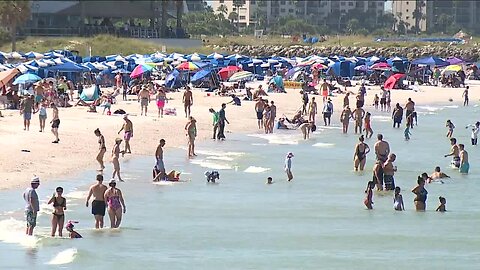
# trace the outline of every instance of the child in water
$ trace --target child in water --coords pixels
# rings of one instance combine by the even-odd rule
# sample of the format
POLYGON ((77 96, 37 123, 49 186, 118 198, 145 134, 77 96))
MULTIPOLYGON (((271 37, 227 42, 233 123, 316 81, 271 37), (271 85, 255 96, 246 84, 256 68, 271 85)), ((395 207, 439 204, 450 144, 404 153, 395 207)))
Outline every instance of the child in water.
POLYGON ((406 127, 404 131, 405 140, 407 141, 410 140, 410 135, 412 135, 410 131, 410 125, 407 121, 406 127))
POLYGON ((266 184, 273 184, 273 178, 272 177, 268 177, 267 180, 266 184))
POLYGON ((453 133, 455 126, 450 120, 447 120, 446 125, 446 126, 448 130, 447 135, 446 133, 446 137, 451 138, 453 135, 453 133))
POLYGON ((376 93, 375 95, 374 100, 374 106, 377 111, 378 109, 379 101, 379 97, 376 93))
POLYGON ((406 210, 404 208, 403 198, 401 194, 400 195, 401 189, 398 185, 395 189, 394 202, 394 209, 397 211, 402 211, 406 210))
POLYGON ((373 129, 371 127, 371 114, 368 112, 367 112, 364 119, 364 131, 366 132, 365 135, 366 138, 371 138, 373 134, 373 129))
POLYGON ((439 198, 440 204, 437 208, 436 211, 442 212, 446 212, 446 199, 444 197, 440 196, 439 198))
POLYGON ((67 226, 66 224, 66 229, 69 233, 70 238, 82 238, 82 236, 77 232, 73 230, 74 226, 73 223, 79 223, 76 221, 68 221, 67 226))
POLYGON ((375 183, 373 181, 369 181, 367 185, 367 189, 365 191, 366 195, 367 194, 365 199, 364 202, 365 206, 370 210, 373 209, 373 188, 375 187, 375 183))

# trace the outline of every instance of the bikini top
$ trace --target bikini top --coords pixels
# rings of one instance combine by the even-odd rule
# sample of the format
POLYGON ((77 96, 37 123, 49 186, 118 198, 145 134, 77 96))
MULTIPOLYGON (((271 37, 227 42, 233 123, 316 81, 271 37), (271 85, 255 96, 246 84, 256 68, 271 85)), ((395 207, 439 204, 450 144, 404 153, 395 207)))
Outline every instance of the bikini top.
POLYGON ((63 202, 62 203, 58 203, 57 198, 57 197, 54 198, 53 207, 64 207, 66 206, 66 202, 65 198, 63 198, 63 202))

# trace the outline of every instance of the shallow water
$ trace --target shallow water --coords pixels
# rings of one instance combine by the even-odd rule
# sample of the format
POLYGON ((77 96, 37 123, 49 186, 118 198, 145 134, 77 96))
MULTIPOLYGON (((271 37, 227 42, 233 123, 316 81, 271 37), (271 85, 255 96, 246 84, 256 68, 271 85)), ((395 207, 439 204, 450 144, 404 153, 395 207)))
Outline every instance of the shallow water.
MULTIPOLYGON (((187 162, 184 150, 166 150, 166 168, 185 172, 181 178, 188 182, 151 185, 152 158, 140 158, 121 163, 126 183, 119 183, 126 199, 127 213, 119 230, 92 230, 93 219, 84 205, 84 198, 88 185, 94 178, 95 172, 87 172, 81 177, 72 181, 41 185, 38 195, 45 200, 58 184, 64 186, 68 200, 67 218, 81 221, 75 226, 85 239, 72 240, 49 237, 50 210, 43 208, 35 238, 22 235, 24 231, 22 190, 0 191, 0 269, 88 269, 203 269, 410 269, 414 264, 416 269, 473 269, 480 264, 480 237, 476 229, 480 221, 480 203, 476 198, 480 190, 477 183, 480 174, 478 149, 469 146, 470 130, 463 127, 476 121, 470 116, 478 112, 478 108, 455 108, 448 106, 431 106, 417 107, 420 125, 412 130, 412 141, 404 142, 402 130, 392 129, 387 113, 377 113, 372 119, 373 131, 381 131, 397 156, 396 184, 402 187, 406 212, 394 212, 391 193, 374 194, 374 211, 366 211, 363 203, 365 184, 371 177, 373 154, 369 155, 365 174, 353 173, 352 156, 357 136, 340 134, 337 121, 335 127, 327 128, 320 126, 309 141, 302 141, 299 131, 286 131, 268 136, 263 134, 231 135, 226 142, 206 142, 199 146, 197 159, 187 162), (416 184, 416 175, 424 171, 431 172, 436 164, 453 177, 444 184, 431 184, 426 187, 429 192, 426 213, 416 213, 413 209, 413 195, 409 190, 416 184), (470 154, 471 173, 464 177, 449 167, 450 159, 442 158, 450 149, 444 124, 448 117, 458 126, 454 133, 461 143, 465 143, 470 154), (284 155, 290 151, 294 152, 293 165, 294 181, 286 183, 283 168, 284 155), (222 177, 217 185, 206 184, 202 173, 209 168, 219 169, 222 177), (440 195, 447 198, 447 213, 434 213, 440 195), (266 176, 273 176, 274 185, 265 185, 266 176)), ((366 142, 373 147, 374 139, 366 142)))

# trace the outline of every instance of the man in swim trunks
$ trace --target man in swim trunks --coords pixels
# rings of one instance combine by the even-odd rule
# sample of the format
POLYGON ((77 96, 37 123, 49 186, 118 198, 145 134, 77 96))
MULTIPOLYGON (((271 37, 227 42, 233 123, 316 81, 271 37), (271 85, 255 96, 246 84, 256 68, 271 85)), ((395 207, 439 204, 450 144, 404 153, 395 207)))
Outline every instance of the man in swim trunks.
MULTIPOLYGON (((408 100, 405 106, 406 113, 405 114, 405 118, 407 119, 415 110, 415 104, 410 97, 409 99, 408 97, 408 100)), ((411 128, 413 128, 413 123, 411 123, 411 128)))
POLYGON ((333 113, 333 103, 332 103, 330 98, 328 98, 326 103, 325 103, 322 111, 324 123, 325 126, 330 126, 331 118, 331 117, 333 113))
POLYGON ((163 159, 163 148, 165 145, 166 141, 163 139, 162 138, 159 142, 159 146, 158 144, 155 154, 156 161, 155 170, 157 174, 154 177, 153 181, 158 181, 162 180, 165 176, 166 171, 163 159))
POLYGON ((23 115, 24 123, 24 130, 26 130, 28 131, 29 129, 31 118, 34 102, 33 100, 33 96, 29 95, 27 95, 23 100, 20 105, 21 109, 20 111, 23 115))
POLYGON ((55 141, 51 142, 53 143, 57 143, 61 140, 59 140, 58 129, 60 124, 59 113, 58 109, 55 104, 55 103, 52 102, 50 105, 51 105, 53 113, 53 117, 51 121, 49 122, 52 124, 51 129, 52 132, 55 136, 55 141))
POLYGON ((378 133, 377 138, 378 139, 374 146, 375 153, 376 155, 376 159, 382 162, 386 162, 388 158, 388 156, 390 152, 390 148, 388 142, 387 142, 383 140, 383 135, 378 133))
POLYGON ((25 210, 26 219, 27 223, 26 234, 29 235, 33 235, 33 231, 36 226, 37 213, 39 210, 39 201, 38 196, 35 190, 39 187, 40 183, 39 177, 35 176, 31 181, 31 187, 24 192, 23 197, 26 203, 25 210))
POLYGON ((265 108, 265 104, 264 100, 260 97, 259 97, 257 102, 255 104, 255 108, 257 120, 258 125, 259 129, 262 129, 264 125, 263 122, 263 113, 265 108))
POLYGON ((441 172, 441 170, 439 166, 437 166, 432 174, 429 176, 432 181, 433 179, 433 181, 437 179, 445 178, 449 178, 451 177, 445 174, 446 173, 441 172))
POLYGON ((393 125, 394 129, 397 125, 397 128, 400 128, 400 125, 402 121, 403 115, 403 109, 398 102, 395 107, 395 108, 392 113, 393 125))
POLYGON ((132 136, 133 138, 133 125, 132 121, 128 119, 128 115, 126 114, 124 114, 123 118, 125 122, 124 123, 122 126, 122 127, 118 132, 117 134, 121 134, 120 133, 123 129, 124 133, 125 147, 124 153, 131 153, 130 143, 129 142, 131 138, 132 136))
POLYGON ((464 145, 463 144, 459 144, 458 147, 460 152, 459 155, 460 159, 460 163, 459 172, 463 174, 468 174, 469 168, 468 156, 468 152, 464 149, 464 145))
POLYGON ((184 93, 183 97, 183 101, 184 105, 185 113, 186 118, 190 116, 191 111, 191 107, 193 104, 193 94, 191 91, 189 86, 186 86, 186 90, 184 93))
POLYGON ((452 161, 451 163, 454 167, 459 168, 460 166, 460 158, 459 154, 460 152, 458 147, 456 143, 458 143, 457 142, 456 138, 452 138, 450 139, 451 145, 451 152, 443 157, 453 156, 452 161))
POLYGON ((352 113, 353 117, 355 121, 355 134, 357 134, 357 129, 358 131, 358 133, 362 134, 362 129, 363 119, 365 116, 365 112, 362 107, 357 107, 352 113))
POLYGON ((150 93, 147 87, 147 86, 143 85, 142 89, 138 94, 138 102, 140 102, 141 106, 141 115, 143 115, 143 111, 145 111, 145 116, 147 116, 147 111, 148 105, 150 102, 150 93))
POLYGON ((86 207, 90 206, 89 205, 89 201, 93 194, 92 209, 92 213, 95 217, 95 229, 103 228, 104 224, 104 218, 106 209, 106 205, 104 199, 104 194, 107 188, 103 183, 103 175, 98 174, 96 177, 97 183, 89 187, 89 193, 86 199, 86 207))
POLYGON ((382 85, 381 89, 382 91, 380 101, 380 105, 381 111, 385 111, 386 109, 386 100, 387 94, 386 90, 385 90, 382 85))
POLYGON ((388 157, 387 161, 384 163, 383 168, 383 174, 384 172, 383 178, 385 186, 385 190, 395 190, 394 174, 397 169, 393 164, 396 158, 396 155, 392 153, 388 157))

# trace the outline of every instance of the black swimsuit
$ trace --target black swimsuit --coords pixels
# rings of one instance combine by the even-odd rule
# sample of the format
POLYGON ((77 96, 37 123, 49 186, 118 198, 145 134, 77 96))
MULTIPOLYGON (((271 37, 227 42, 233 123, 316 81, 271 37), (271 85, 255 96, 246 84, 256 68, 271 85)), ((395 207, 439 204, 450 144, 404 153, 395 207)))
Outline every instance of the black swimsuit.
POLYGON ((365 150, 361 152, 359 149, 359 147, 357 147, 357 149, 356 154, 359 160, 360 161, 361 161, 366 158, 365 149, 363 149, 365 150))

